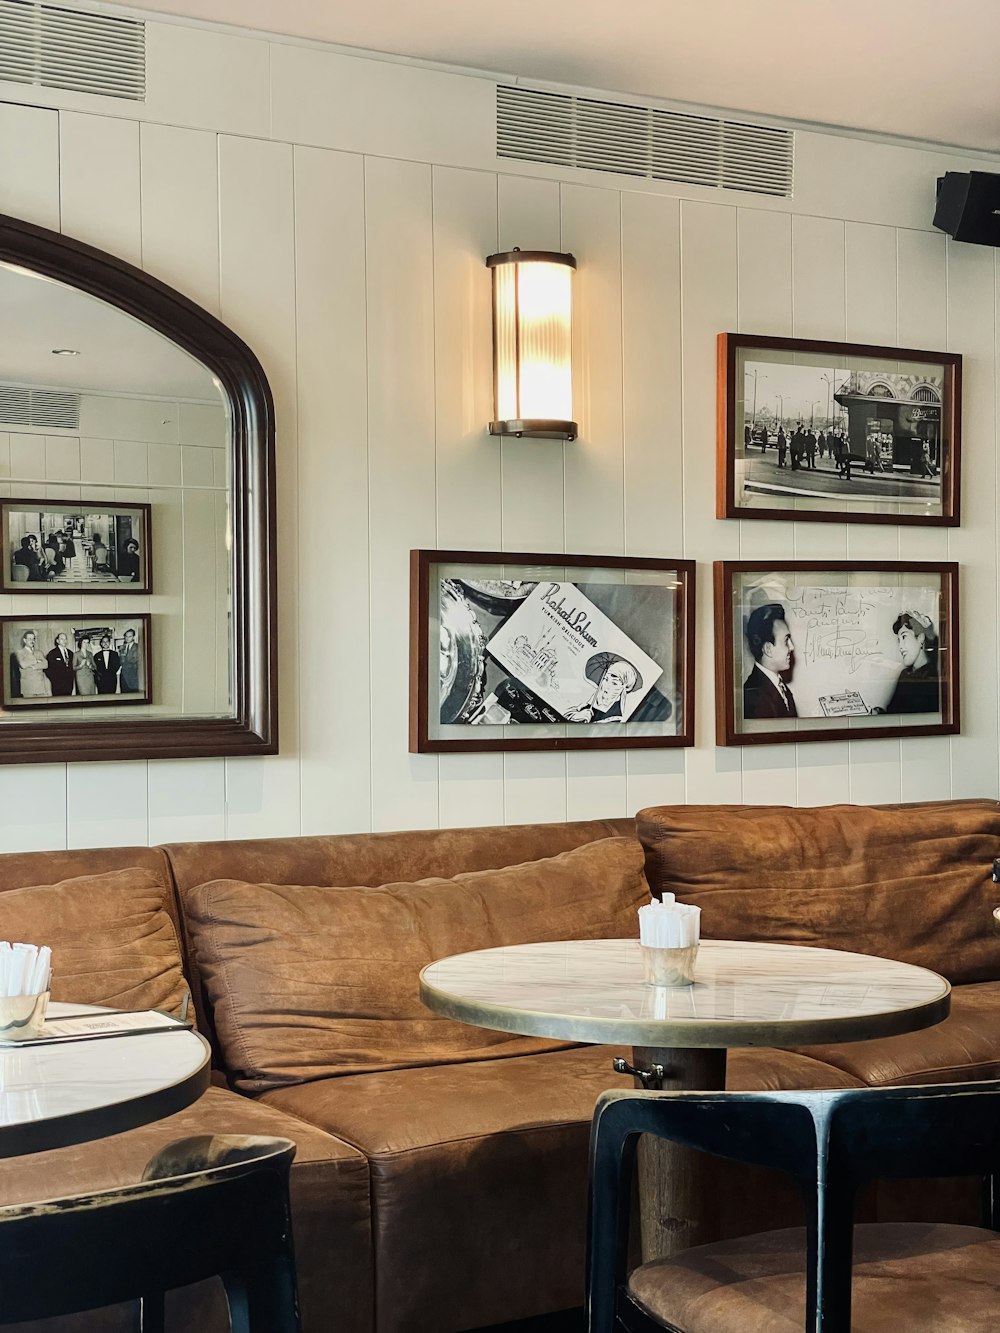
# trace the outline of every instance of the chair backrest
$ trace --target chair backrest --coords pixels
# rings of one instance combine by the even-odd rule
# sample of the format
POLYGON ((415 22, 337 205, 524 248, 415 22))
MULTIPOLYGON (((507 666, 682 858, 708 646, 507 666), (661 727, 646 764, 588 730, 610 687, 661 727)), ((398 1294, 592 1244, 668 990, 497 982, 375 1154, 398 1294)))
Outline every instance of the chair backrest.
POLYGON ((785 1171, 799 1182, 807 1209, 807 1328, 849 1330, 853 1213, 857 1191, 867 1180, 890 1177, 982 1176, 984 1185, 984 1224, 996 1228, 995 1179, 1000 1159, 1000 1082, 984 1082, 876 1089, 744 1093, 606 1092, 598 1099, 591 1135, 591 1213, 588 1294, 595 1329, 608 1328, 616 1291, 625 1278, 631 1193, 629 1183, 639 1134, 653 1134, 713 1155, 785 1171))
POLYGON ((243 1310, 243 1327, 268 1333, 296 1333, 299 1329, 287 1180, 296 1145, 286 1139, 205 1135, 173 1143, 152 1158, 140 1183, 102 1192, 0 1209, 0 1324, 49 1318, 137 1299, 160 1298, 163 1292, 219 1275, 225 1278, 231 1306, 243 1310))

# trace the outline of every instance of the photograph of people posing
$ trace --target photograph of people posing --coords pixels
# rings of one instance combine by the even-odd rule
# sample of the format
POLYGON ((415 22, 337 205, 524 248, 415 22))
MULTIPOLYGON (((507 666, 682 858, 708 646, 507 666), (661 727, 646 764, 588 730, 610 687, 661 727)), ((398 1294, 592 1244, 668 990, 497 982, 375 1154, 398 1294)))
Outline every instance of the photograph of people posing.
POLYGON ((3 707, 92 707, 103 703, 151 703, 149 646, 150 616, 146 614, 105 618, 104 623, 84 624, 80 615, 51 614, 31 619, 20 617, 0 617, 0 629, 5 667, 0 701, 3 707))

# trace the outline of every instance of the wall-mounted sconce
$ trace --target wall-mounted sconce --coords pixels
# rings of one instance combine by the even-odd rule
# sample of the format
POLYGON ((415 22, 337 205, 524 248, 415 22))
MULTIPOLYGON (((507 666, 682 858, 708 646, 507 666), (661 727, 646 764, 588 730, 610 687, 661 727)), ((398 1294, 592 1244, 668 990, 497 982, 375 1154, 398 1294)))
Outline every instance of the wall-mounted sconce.
POLYGON ((489 427, 490 434, 575 440, 578 425, 572 418, 572 281, 577 262, 572 254, 515 250, 492 255, 485 262, 492 271, 493 297, 494 418, 489 427))

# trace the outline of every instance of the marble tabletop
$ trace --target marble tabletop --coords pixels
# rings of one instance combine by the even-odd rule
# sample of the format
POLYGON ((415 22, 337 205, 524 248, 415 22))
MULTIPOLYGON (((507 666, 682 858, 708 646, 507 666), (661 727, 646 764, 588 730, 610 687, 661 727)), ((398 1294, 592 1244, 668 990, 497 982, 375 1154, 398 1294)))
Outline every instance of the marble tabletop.
MULTIPOLYGON (((207 1089, 210 1079, 210 1048, 201 1036, 185 1028, 144 1034, 130 1034, 62 1044, 9 1046, 0 1049, 0 1159, 101 1138, 165 1117, 191 1104, 207 1089)), ((49 1005, 50 1018, 78 1012, 84 1007, 49 1005)))
POLYGON ((447 957, 424 968, 420 975, 422 1000, 432 1009, 451 1018, 493 1029, 586 1042, 653 1047, 715 1047, 796 1045, 883 1037, 930 1026, 947 1017, 950 1005, 950 983, 930 970, 878 957, 812 947, 732 941, 701 941, 693 986, 670 988, 644 982, 639 942, 618 939, 531 944, 495 948, 447 957))

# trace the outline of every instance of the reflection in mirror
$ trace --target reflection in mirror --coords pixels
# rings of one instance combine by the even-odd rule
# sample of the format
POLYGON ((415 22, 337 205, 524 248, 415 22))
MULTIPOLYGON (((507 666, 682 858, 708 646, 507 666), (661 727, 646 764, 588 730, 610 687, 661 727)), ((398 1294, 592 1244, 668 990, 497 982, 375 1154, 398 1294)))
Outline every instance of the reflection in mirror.
POLYGON ((250 348, 229 328, 183 295, 112 255, 32 224, 0 214, 0 763, 276 753, 277 747, 274 455, 273 401, 262 368, 250 348))
POLYGON ((130 704, 127 716, 227 717, 233 714, 230 529, 231 433, 227 403, 212 372, 166 337, 95 296, 8 263, 0 268, 0 488, 4 569, 2 615, 13 618, 3 638, 3 725, 53 717, 108 721, 111 709, 130 704), (136 691, 127 665, 94 692, 86 669, 70 678, 84 635, 91 641, 100 668, 102 629, 110 630, 107 667, 124 657, 148 659, 151 690, 136 691), (21 632, 35 629, 37 658, 48 659, 29 692, 17 675, 21 632), (140 646, 115 633, 117 622, 146 611, 149 642, 140 646), (66 643, 56 645, 55 631, 66 634, 66 643))

